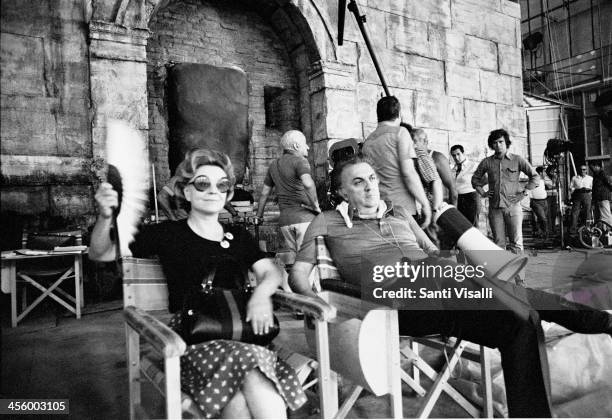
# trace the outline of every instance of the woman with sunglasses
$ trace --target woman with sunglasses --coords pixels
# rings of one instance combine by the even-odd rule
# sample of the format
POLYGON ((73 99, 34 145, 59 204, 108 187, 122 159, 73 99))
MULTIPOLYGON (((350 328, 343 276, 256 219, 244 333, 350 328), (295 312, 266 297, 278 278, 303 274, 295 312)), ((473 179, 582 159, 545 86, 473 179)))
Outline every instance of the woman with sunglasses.
MULTIPOLYGON (((167 279, 169 295, 169 311, 178 313, 182 308, 186 293, 195 289, 210 272, 215 269, 213 286, 231 289, 236 287, 236 282, 244 283, 244 268, 250 268, 259 281, 247 305, 247 321, 251 322, 256 333, 264 333, 272 326, 273 318, 271 297, 282 282, 280 271, 260 250, 250 234, 240 226, 226 227, 219 223, 218 216, 233 194, 235 179, 232 165, 227 155, 207 149, 196 149, 187 154, 176 175, 175 194, 184 199, 190 208, 187 219, 146 226, 137 234, 130 248, 135 257, 158 255, 167 279)), ((293 371, 270 350, 256 345, 226 340, 215 340, 189 346, 181 359, 182 388, 190 394, 207 418, 286 418, 286 406, 293 410, 302 405, 306 398, 293 371)), ((99 216, 92 234, 89 258, 102 261, 114 260, 115 252, 109 236, 113 209, 118 205, 117 194, 109 184, 102 184, 96 194, 99 216)), ((181 321, 176 315, 169 325, 178 329, 181 321)))

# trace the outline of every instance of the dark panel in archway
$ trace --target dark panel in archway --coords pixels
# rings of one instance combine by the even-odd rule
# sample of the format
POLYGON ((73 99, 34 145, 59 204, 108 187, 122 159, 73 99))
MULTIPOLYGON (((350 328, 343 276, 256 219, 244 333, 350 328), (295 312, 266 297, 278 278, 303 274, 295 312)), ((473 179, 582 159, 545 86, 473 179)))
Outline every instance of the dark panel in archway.
POLYGON ((204 147, 221 151, 229 155, 233 163, 238 181, 242 181, 247 163, 249 138, 248 131, 248 98, 246 74, 238 69, 218 67, 204 64, 178 64, 169 68, 167 90, 169 121, 169 165, 172 173, 187 151, 195 147, 204 147))

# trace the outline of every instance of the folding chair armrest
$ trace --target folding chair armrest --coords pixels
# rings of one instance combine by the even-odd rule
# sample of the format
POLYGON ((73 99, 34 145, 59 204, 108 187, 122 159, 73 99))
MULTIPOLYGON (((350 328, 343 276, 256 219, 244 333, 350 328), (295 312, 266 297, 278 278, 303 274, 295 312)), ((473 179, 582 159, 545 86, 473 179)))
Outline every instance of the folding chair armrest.
POLYGON ((149 343, 165 358, 180 356, 185 352, 186 344, 180 336, 169 327, 145 311, 136 307, 130 306, 124 309, 124 318, 131 328, 141 336, 149 343))
POLYGON ((322 300, 294 293, 277 290, 272 299, 276 302, 287 306, 294 310, 300 310, 306 315, 310 316, 318 320, 325 321, 329 321, 336 317, 336 308, 328 304, 322 300))

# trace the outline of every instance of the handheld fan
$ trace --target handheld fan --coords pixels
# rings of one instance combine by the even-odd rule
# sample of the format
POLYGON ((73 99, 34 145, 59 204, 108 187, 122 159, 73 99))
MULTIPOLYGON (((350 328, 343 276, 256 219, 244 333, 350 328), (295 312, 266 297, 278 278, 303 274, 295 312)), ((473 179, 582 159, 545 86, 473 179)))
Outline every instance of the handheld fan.
POLYGON ((141 217, 147 207, 149 183, 150 181, 148 151, 147 145, 137 130, 129 126, 124 122, 110 119, 107 124, 106 139, 106 157, 108 165, 107 180, 119 194, 119 204, 114 213, 115 239, 118 252, 117 257, 131 255, 128 245, 132 241, 141 217))

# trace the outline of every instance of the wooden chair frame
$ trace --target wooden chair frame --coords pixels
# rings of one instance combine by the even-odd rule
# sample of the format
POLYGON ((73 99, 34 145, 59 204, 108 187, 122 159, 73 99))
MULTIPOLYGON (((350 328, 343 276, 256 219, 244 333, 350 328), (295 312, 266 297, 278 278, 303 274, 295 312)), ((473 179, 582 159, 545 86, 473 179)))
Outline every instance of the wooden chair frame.
MULTIPOLYGON (((124 286, 124 315, 126 326, 127 361, 128 367, 130 419, 147 418, 147 413, 142 405, 141 396, 141 380, 149 380, 165 399, 166 418, 181 419, 184 399, 181 392, 180 379, 180 357, 185 353, 186 345, 180 336, 157 318, 154 314, 147 311, 164 310, 167 314, 167 289, 163 272, 158 261, 154 259, 142 259, 123 257, 124 286), (146 362, 141 356, 141 340, 163 359, 163 373, 156 371, 153 375, 145 368, 146 362)), ((337 402, 329 398, 336 392, 333 388, 334 383, 329 366, 328 350, 325 346, 326 341, 327 322, 335 317, 336 313, 334 308, 319 300, 278 290, 274 296, 274 301, 299 311, 312 318, 321 343, 318 364, 310 367, 317 367, 318 387, 322 413, 325 418, 331 417, 337 402)))

